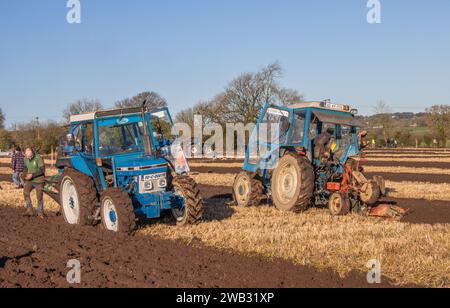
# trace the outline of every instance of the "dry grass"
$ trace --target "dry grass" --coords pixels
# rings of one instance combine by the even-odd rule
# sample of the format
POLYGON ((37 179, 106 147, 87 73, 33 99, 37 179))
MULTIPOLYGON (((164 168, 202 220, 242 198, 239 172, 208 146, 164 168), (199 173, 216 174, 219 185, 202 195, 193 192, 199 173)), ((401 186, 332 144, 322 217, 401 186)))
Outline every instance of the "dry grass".
MULTIPOLYGON (((423 168, 401 167, 391 167, 393 166, 385 167, 365 166, 364 168, 366 172, 370 172, 373 173, 377 172, 386 173, 392 173, 415 174, 440 174, 450 175, 450 169, 438 168, 423 168)), ((242 168, 244 163, 224 163, 212 162, 210 163, 190 163, 191 168, 198 168, 202 167, 211 168, 242 168)))
POLYGON ((429 158, 433 159, 438 158, 450 158, 450 155, 443 155, 435 154, 437 155, 423 154, 416 154, 412 153, 408 154, 383 154, 379 153, 381 154, 367 154, 365 155, 369 158, 412 158, 410 157, 419 158, 429 158))
POLYGON ((320 269, 330 268, 343 275, 355 270, 367 272, 365 266, 370 259, 377 259, 382 261, 382 274, 400 284, 412 283, 432 287, 450 287, 450 225, 413 225, 394 222, 388 222, 356 215, 344 217, 331 217, 327 210, 312 209, 302 214, 283 213, 271 207, 262 206, 257 208, 233 208, 234 213, 229 217, 230 208, 218 201, 206 207, 206 221, 200 225, 187 227, 180 232, 175 232, 172 226, 161 223, 144 228, 139 233, 150 236, 158 236, 173 240, 182 240, 188 243, 195 239, 206 245, 235 251, 246 254, 259 254, 269 257, 278 257, 303 265, 310 265, 320 269))
POLYGON ((450 175, 450 169, 434 168, 422 168, 400 167, 391 167, 393 166, 385 167, 365 166, 364 168, 365 172, 376 173, 386 173, 409 174, 429 174, 446 175, 450 175))
POLYGON ((436 184, 417 182, 397 182, 387 181, 386 184, 390 191, 389 190, 388 196, 394 198, 416 199, 435 200, 450 201, 450 183, 436 184))
POLYGON ((366 152, 380 152, 385 151, 400 152, 409 151, 414 152, 418 151, 431 152, 438 152, 436 153, 449 152, 450 154, 450 148, 415 148, 408 147, 404 148, 400 148, 392 149, 385 148, 387 149, 367 149, 366 152))
POLYGON ((242 163, 238 163, 234 162, 235 163, 217 162, 206 162, 204 163, 190 162, 189 165, 194 168, 204 167, 211 168, 242 168, 243 166, 243 161, 242 163))
POLYGON ((414 162, 418 163, 427 162, 446 163, 450 163, 450 157, 444 158, 435 158, 431 156, 426 156, 428 157, 420 158, 405 158, 377 157, 368 157, 366 160, 370 162, 414 162))
MULTIPOLYGON (((413 199, 437 200, 450 201, 450 184, 436 184, 417 182, 396 182, 388 181, 386 184, 390 191, 388 195, 390 197, 396 198, 413 199)), ((193 177, 198 183, 207 185, 218 186, 232 186, 234 182, 235 174, 219 174, 211 173, 209 174, 203 174, 193 175, 193 177)))
MULTIPOLYGON (((17 190, 13 184, 9 182, 0 182, 0 186, 3 188, 0 191, 0 205, 6 205, 17 208, 24 207, 25 205, 23 194, 23 190, 17 190)), ((55 201, 48 197, 49 196, 44 195, 44 205, 46 211, 55 212, 59 211, 59 205, 55 201)), ((32 196, 33 205, 36 207, 37 203, 36 197, 33 191, 32 196)))

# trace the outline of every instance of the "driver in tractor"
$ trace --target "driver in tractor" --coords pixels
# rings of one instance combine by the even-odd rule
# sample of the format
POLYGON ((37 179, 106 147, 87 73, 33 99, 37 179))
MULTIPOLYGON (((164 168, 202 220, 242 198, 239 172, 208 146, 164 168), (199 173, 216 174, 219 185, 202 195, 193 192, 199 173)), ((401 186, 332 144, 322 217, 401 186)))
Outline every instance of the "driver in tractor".
POLYGON ((333 128, 328 128, 327 130, 315 138, 314 142, 315 150, 317 155, 316 156, 322 163, 326 163, 331 157, 331 147, 335 132, 333 128))

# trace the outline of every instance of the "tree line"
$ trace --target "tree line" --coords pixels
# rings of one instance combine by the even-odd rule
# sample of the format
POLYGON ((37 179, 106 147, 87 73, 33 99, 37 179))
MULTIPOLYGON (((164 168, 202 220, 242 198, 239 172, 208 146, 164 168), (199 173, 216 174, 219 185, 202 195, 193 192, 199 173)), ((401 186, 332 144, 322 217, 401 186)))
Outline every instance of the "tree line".
MULTIPOLYGON (((184 109, 175 116, 176 122, 189 124, 193 129, 194 123, 194 115, 201 115, 204 123, 216 123, 224 126, 228 123, 256 123, 265 104, 270 103, 288 106, 294 104, 303 102, 305 97, 296 90, 284 87, 280 84, 283 74, 282 67, 277 63, 273 63, 256 72, 247 72, 240 75, 228 83, 224 89, 210 100, 202 101, 191 107, 184 109)), ((438 146, 445 147, 450 137, 450 105, 436 105, 426 110, 425 125, 429 128, 429 132, 416 134, 410 130, 399 126, 388 104, 380 100, 374 107, 374 115, 365 123, 370 133, 369 138, 376 140, 377 144, 383 146, 392 138, 396 139, 401 146, 432 146, 436 140, 438 146)), ((19 145, 23 147, 31 146, 43 153, 48 153, 56 148, 61 137, 65 136, 71 115, 93 112, 105 108, 99 100, 84 98, 69 104, 62 114, 63 122, 48 121, 41 124, 36 120, 25 123, 14 123, 12 129, 5 130, 5 116, 0 107, 0 149, 7 149, 14 145, 19 145)), ((114 107, 118 108, 139 107, 145 99, 150 107, 157 108, 166 107, 168 104, 165 98, 155 92, 149 91, 115 102, 114 107)))

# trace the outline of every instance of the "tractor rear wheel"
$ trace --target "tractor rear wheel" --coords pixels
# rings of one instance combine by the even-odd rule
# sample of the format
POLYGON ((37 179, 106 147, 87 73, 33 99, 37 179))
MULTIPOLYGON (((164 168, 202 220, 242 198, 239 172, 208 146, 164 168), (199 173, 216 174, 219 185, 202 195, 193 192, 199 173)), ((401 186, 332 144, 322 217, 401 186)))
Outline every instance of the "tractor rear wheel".
POLYGON ((59 187, 61 212, 66 222, 71 225, 94 225, 95 223, 94 213, 98 203, 97 191, 94 183, 90 177, 72 169, 67 169, 62 173, 59 187))
POLYGON ((376 182, 375 181, 371 181, 363 185, 363 186, 360 192, 360 197, 361 201, 368 205, 374 205, 379 199, 381 195, 380 188, 376 182))
POLYGON ((233 186, 233 192, 235 200, 238 206, 245 207, 258 206, 263 198, 264 190, 262 182, 256 174, 243 171, 236 176, 233 186))
POLYGON ((184 202, 184 206, 181 208, 172 208, 172 216, 176 219, 177 225, 182 226, 198 224, 201 220, 203 215, 203 203, 197 183, 193 179, 188 176, 182 175, 184 176, 178 176, 174 178, 172 184, 175 195, 183 198, 184 202))
POLYGON ((348 214, 350 212, 351 208, 350 201, 347 195, 346 195, 342 193, 335 193, 333 194, 332 194, 329 200, 329 204, 328 204, 330 212, 333 216, 344 216, 348 214))
POLYGON ((275 206, 279 209, 283 211, 301 212, 307 210, 311 203, 313 197, 315 176, 313 167, 310 161, 305 157, 299 156, 295 154, 289 153, 281 158, 272 176, 272 195, 275 206))
POLYGON ((101 213, 102 223, 106 230, 118 233, 129 234, 133 232, 136 228, 136 218, 133 206, 132 201, 127 192, 119 188, 112 188, 103 193, 101 197, 101 213))

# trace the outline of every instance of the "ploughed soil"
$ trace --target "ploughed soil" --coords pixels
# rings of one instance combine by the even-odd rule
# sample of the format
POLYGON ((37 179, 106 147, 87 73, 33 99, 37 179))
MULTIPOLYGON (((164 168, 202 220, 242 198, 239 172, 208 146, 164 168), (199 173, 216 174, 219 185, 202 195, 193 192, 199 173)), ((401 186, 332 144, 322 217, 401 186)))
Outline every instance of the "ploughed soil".
MULTIPOLYGON (((397 161, 363 161, 361 165, 380 167, 394 167, 392 166, 398 167, 421 168, 435 168, 450 169, 450 162, 427 162, 426 159, 428 158, 423 158, 424 162, 419 162, 397 161)), ((227 160, 220 160, 214 161, 210 160, 190 159, 191 162, 199 163, 204 162, 207 168, 208 163, 214 162, 223 163, 239 163, 243 164, 243 160, 237 160, 233 159, 227 160)))
MULTIPOLYGON (((365 273, 354 272, 344 279, 330 271, 319 272, 313 268, 295 265, 282 260, 270 260, 257 256, 245 256, 202 246, 195 241, 189 246, 182 243, 141 236, 129 236, 113 234, 102 230, 98 227, 73 227, 66 224, 62 217, 53 215, 43 220, 33 217, 24 217, 24 211, 6 206, 0 206, 0 282, 0 287, 162 287, 211 287, 250 288, 273 287, 368 287, 365 273), (73 259, 81 261, 81 285, 69 285, 65 277, 70 270, 66 266, 68 261, 73 259)), ((383 279, 383 283, 377 287, 393 287, 387 279, 383 279)), ((174 227, 174 232, 183 232, 182 228, 174 227)))
MULTIPOLYGON (((398 167, 421 168, 436 168, 449 169, 450 167, 450 163, 446 162, 429 162, 425 161, 421 162, 396 161, 364 161, 363 160, 362 165, 380 167, 398 167)), ((423 159, 426 160, 426 158, 423 159)))
MULTIPOLYGON (((400 222, 419 224, 450 224, 450 201, 435 201, 412 199, 398 199, 386 198, 382 200, 382 204, 388 204, 400 206, 404 208, 409 209, 409 213, 400 222)), ((232 200, 232 188, 230 187, 213 186, 205 185, 200 185, 200 189, 203 197, 206 199, 227 199, 232 200)))
POLYGON ((398 150, 392 149, 370 149, 365 151, 366 153, 371 154, 423 154, 450 154, 450 149, 431 149, 427 150, 421 149, 396 149, 398 150))
MULTIPOLYGON (((413 182, 423 182, 436 184, 445 183, 450 183, 450 175, 440 174, 426 174, 392 173, 382 173, 379 172, 375 173, 364 173, 369 179, 375 176, 381 176, 387 180, 398 182, 402 182, 406 181, 413 182)), ((211 167, 196 167, 192 168, 192 172, 205 173, 211 173, 226 174, 230 173, 233 174, 237 174, 243 170, 240 168, 233 168, 211 167)))

